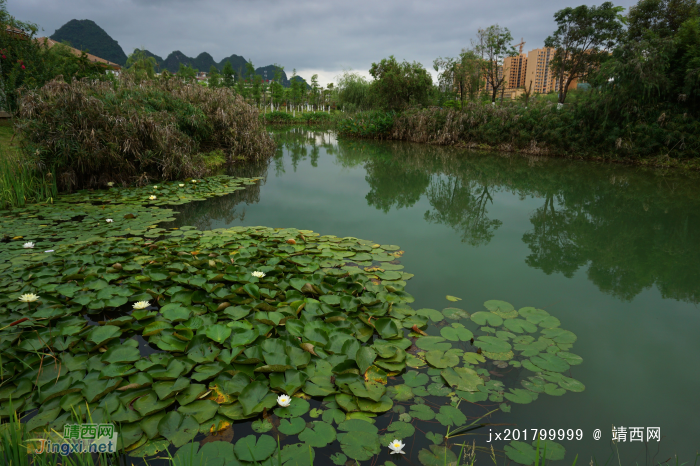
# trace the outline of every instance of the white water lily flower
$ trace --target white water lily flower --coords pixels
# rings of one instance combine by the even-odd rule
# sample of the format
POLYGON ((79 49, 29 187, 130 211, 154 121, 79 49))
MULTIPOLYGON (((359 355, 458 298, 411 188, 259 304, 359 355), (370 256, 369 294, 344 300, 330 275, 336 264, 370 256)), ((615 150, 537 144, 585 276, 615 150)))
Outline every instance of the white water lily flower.
POLYGON ((396 439, 391 442, 392 443, 388 446, 391 451, 391 454, 406 454, 402 450, 405 445, 400 440, 396 439))
POLYGON ((254 271, 256 272, 252 272, 251 275, 257 278, 263 278, 266 274, 264 272, 258 271, 254 271))
POLYGON ((31 293, 27 293, 29 294, 24 294, 19 297, 19 301, 27 303, 33 302, 38 300, 39 296, 35 294, 31 293))
POLYGON ((28 243, 24 243, 23 246, 25 248, 34 248, 35 244, 32 242, 26 242, 28 243))
POLYGON ((149 200, 155 200, 158 198, 154 195, 151 195, 149 198, 149 200))
POLYGON ((45 253, 55 252, 54 251, 54 250, 46 250, 45 253))
POLYGON ((112 187, 114 184, 114 182, 108 182, 107 185, 108 187, 112 187))
POLYGON ((153 186, 154 189, 158 189, 158 186, 156 185, 153 186))
POLYGON ((192 183, 196 183, 198 181, 193 179, 192 182, 192 183))
POLYGON ((139 301, 133 304, 133 309, 138 310, 147 308, 150 304, 150 302, 148 301, 139 301))
POLYGON ((186 185, 184 184, 179 184, 179 187, 183 187, 186 185))
POLYGON ((291 401, 291 397, 287 395, 280 395, 277 399, 278 405, 282 407, 286 407, 290 405, 291 401))
POLYGON ((113 221, 113 219, 109 218, 107 219, 106 220, 107 223, 112 223, 113 221))

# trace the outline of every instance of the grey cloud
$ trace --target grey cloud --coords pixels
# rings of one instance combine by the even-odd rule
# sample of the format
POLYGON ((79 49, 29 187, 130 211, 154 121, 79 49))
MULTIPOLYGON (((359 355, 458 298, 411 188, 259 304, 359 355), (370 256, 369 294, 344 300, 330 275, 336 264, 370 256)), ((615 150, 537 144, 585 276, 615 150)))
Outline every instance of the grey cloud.
MULTIPOLYGON (((193 57, 206 50, 218 61, 234 53, 252 59, 256 67, 278 62, 288 71, 306 69, 337 71, 344 69, 368 70, 372 63, 393 54, 400 60, 417 61, 432 70, 432 61, 439 56, 456 56, 463 47, 468 47, 478 28, 498 23, 509 28, 516 42, 524 38, 526 51, 543 46, 544 39, 554 30, 553 14, 563 7, 581 5, 581 0, 547 0, 535 2, 508 0, 474 1, 357 0, 350 2, 307 0, 296 1, 266 0, 9 0, 7 10, 18 19, 35 22, 49 35, 71 19, 92 19, 117 41, 127 54, 141 46, 165 58, 171 51, 178 50, 193 57)), ((636 0, 626 0, 616 3, 628 8, 636 0)))

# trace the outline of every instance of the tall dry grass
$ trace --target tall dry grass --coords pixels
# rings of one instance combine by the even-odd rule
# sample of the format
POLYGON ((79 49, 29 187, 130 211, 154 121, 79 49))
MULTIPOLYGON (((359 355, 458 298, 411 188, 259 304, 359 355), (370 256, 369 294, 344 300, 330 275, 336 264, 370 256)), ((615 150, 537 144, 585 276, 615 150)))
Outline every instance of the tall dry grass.
POLYGON ((41 165, 55 167, 58 189, 63 191, 104 186, 108 181, 130 184, 149 179, 169 180, 205 176, 209 172, 205 159, 207 153, 222 150, 229 160, 254 160, 271 156, 276 146, 260 121, 257 110, 227 88, 211 88, 185 83, 176 78, 153 80, 140 82, 129 76, 124 76, 113 81, 75 80, 67 84, 60 76, 38 89, 25 92, 19 100, 19 119, 15 127, 21 139, 23 155, 41 165))

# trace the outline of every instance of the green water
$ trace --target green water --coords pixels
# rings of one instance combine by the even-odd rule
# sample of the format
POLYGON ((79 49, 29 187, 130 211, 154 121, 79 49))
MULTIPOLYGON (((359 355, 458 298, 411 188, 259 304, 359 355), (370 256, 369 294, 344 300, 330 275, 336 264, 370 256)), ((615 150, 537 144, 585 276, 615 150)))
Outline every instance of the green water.
MULTIPOLYGON (((269 163, 239 168, 234 174, 266 177, 260 185, 228 196, 184 206, 177 223, 207 229, 247 224, 308 229, 319 233, 370 239, 381 244, 398 244, 405 253, 400 262, 415 275, 405 289, 415 297, 414 309, 450 307, 446 294, 464 298, 458 305, 469 312, 481 310, 483 301, 501 298, 517 307, 534 306, 547 310, 578 336, 573 351, 585 359, 582 365, 572 367, 571 375, 586 384, 586 391, 557 397, 542 395, 530 405, 513 404, 512 412, 493 417, 490 422, 511 424, 491 427, 494 433, 510 429, 582 429, 584 439, 559 442, 567 448, 567 465, 579 454, 578 464, 588 464, 593 455, 601 465, 615 452, 611 462, 618 463, 617 452, 611 446, 611 427, 660 427, 661 442, 619 442, 620 463, 639 464, 664 461, 675 454, 692 464, 700 447, 700 402, 697 395, 700 384, 700 308, 700 186, 697 177, 631 167, 495 154, 393 142, 338 140, 332 132, 293 129, 277 132, 278 152, 269 163), (593 429, 602 429, 602 440, 593 440, 593 429)), ((469 438, 488 446, 488 427, 469 438)), ((482 414, 499 403, 471 407, 474 417, 482 414)), ((506 443, 493 442, 498 450, 506 443)))

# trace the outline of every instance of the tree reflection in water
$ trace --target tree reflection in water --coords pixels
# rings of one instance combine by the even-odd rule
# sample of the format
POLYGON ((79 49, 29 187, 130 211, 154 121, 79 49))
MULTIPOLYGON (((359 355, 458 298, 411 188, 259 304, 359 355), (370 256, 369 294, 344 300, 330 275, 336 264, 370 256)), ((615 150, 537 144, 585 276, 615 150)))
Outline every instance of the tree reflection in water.
MULTIPOLYGON (((333 132, 296 128, 291 130, 275 130, 279 149, 271 162, 277 176, 284 175, 284 158, 288 156, 295 171, 300 161, 308 159, 314 168, 322 152, 335 157, 334 162, 344 168, 364 168, 368 185, 367 204, 384 212, 413 207, 424 195, 431 208, 423 215, 426 222, 448 225, 455 230, 466 244, 483 247, 491 241, 504 219, 492 218, 489 211, 498 193, 509 193, 522 200, 529 198, 542 199, 542 204, 530 214, 530 228, 523 232, 522 240, 530 250, 526 264, 547 274, 560 273, 568 278, 585 267, 588 278, 603 291, 624 300, 630 300, 645 289, 656 285, 664 297, 697 303, 700 299, 700 195, 698 176, 643 168, 489 153, 470 152, 453 148, 397 142, 336 139, 333 132)), ((228 223, 245 215, 245 210, 236 211, 237 204, 258 202, 261 183, 227 197, 207 201, 209 215, 195 215, 193 225, 206 229, 205 217, 217 217, 228 223)), ((235 174, 266 177, 267 164, 239 169, 235 174)))

